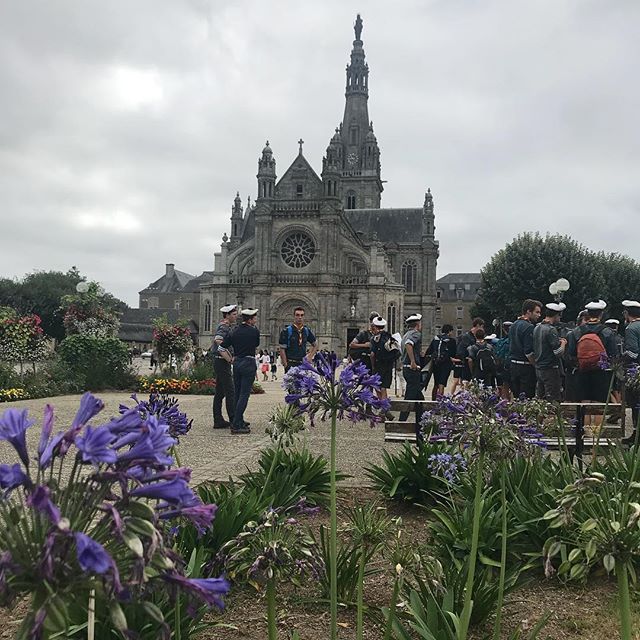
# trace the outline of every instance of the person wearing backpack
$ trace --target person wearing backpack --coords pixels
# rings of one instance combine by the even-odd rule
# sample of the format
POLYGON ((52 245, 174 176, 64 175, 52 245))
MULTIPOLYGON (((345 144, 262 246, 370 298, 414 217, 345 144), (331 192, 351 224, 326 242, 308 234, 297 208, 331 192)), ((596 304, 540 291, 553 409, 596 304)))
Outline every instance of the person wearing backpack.
POLYGON ((368 370, 372 372, 371 350, 372 346, 371 340, 373 333, 372 323, 374 319, 380 317, 377 312, 371 312, 369 319, 370 323, 368 328, 361 330, 349 344, 349 354, 352 361, 364 363, 368 370))
POLYGON ((595 300, 588 303, 585 307, 587 315, 585 324, 577 327, 568 335, 566 347, 568 358, 577 365, 577 383, 578 401, 583 402, 589 402, 606 403, 609 391, 611 371, 608 367, 606 360, 616 358, 616 345, 614 333, 602 323, 602 317, 607 305, 604 300, 595 300))
POLYGON ((560 338, 557 327, 560 321, 561 314, 566 308, 566 304, 553 302, 545 305, 545 318, 534 329, 533 335, 534 353, 537 382, 536 394, 538 398, 554 402, 560 402, 562 397, 562 363, 561 356, 564 351, 567 342, 566 338, 560 338))
POLYGON ((467 361, 471 372, 472 380, 479 382, 488 387, 495 387, 496 381, 496 362, 492 346, 485 339, 485 333, 484 329, 478 329, 475 333, 475 343, 468 347, 467 361))
MULTIPOLYGON (((388 396, 388 390, 391 386, 393 377, 393 370, 397 359, 400 355, 399 346, 390 333, 386 330, 387 324, 386 320, 379 316, 371 320, 371 328, 372 332, 371 343, 371 356, 372 372, 379 375, 381 380, 381 385, 378 395, 380 399, 386 399, 388 396)), ((393 414, 387 412, 386 419, 393 419, 393 414)))
POLYGON ((425 354, 431 358, 434 382, 431 399, 435 401, 438 395, 443 395, 450 375, 453 368, 453 360, 456 356, 457 345, 453 333, 454 329, 451 324, 443 325, 441 333, 432 340, 425 354))
POLYGON ((484 330, 484 319, 477 317, 472 320, 472 326, 469 332, 460 335, 457 340, 456 351, 456 356, 454 360, 454 376, 451 394, 454 394, 458 386, 464 387, 467 382, 471 380, 472 376, 467 362, 468 348, 474 344, 476 340, 476 332, 481 329, 484 330))
POLYGON ((511 399, 510 387, 509 364, 509 330, 514 322, 506 321, 502 323, 502 337, 496 340, 494 344, 494 354, 496 361, 497 368, 496 375, 496 384, 500 391, 501 398, 506 399, 511 399))
POLYGON ((286 374, 289 369, 300 365, 305 357, 312 360, 316 352, 316 338, 310 328, 304 324, 305 311, 303 307, 296 307, 294 310, 294 322, 283 329, 280 334, 279 340, 280 358, 286 374), (311 346, 307 354, 307 345, 311 346))

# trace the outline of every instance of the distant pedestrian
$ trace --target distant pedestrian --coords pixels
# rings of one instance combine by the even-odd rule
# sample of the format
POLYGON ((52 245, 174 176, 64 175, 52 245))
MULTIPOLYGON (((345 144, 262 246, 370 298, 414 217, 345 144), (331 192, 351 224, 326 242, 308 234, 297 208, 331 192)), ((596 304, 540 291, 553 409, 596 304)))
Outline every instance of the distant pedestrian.
MULTIPOLYGON (((624 360, 627 365, 636 365, 640 364, 640 301, 627 299, 622 302, 624 310, 624 316, 626 324, 624 336, 624 360)), ((628 445, 634 445, 636 442, 636 432, 640 417, 640 393, 638 389, 630 387, 626 389, 626 405, 632 407, 632 414, 633 430, 630 436, 622 441, 628 445)))
POLYGON ((263 382, 268 381, 268 375, 270 371, 271 365, 271 359, 267 350, 263 351, 260 359, 261 367, 261 371, 263 375, 263 382))
POLYGON ((454 360, 454 379, 452 389, 452 394, 454 394, 458 386, 464 387, 471 379, 471 371, 469 367, 467 359, 468 353, 468 348, 476 342, 476 332, 481 329, 484 331, 484 319, 477 317, 472 320, 472 326, 470 330, 458 337, 456 348, 456 356, 454 360))
POLYGON ((272 381, 276 381, 278 379, 277 376, 277 355, 273 352, 272 352, 270 357, 271 361, 270 363, 271 379, 272 381))
POLYGON ((373 328, 372 324, 374 319, 380 317, 377 312, 371 312, 369 319, 370 322, 368 327, 360 331, 351 342, 349 346, 349 351, 352 361, 357 362, 361 362, 365 364, 370 372, 372 371, 371 354, 371 339, 373 335, 373 328))
MULTIPOLYGON (((407 330, 402 339, 402 352, 403 376, 406 382, 405 400, 424 400, 421 371, 422 367, 422 333, 421 314, 416 313, 406 317, 407 330)), ((416 406, 416 442, 421 443, 423 439, 419 423, 422 411, 416 406)), ((400 415, 400 421, 406 421, 409 415, 409 411, 402 411, 400 415)))
POLYGON ((442 326, 441 333, 433 339, 426 352, 431 359, 434 383, 432 393, 432 400, 436 400, 438 395, 443 395, 453 368, 453 359, 455 358, 457 348, 456 341, 453 335, 454 327, 450 324, 446 324, 442 326))
POLYGON ((480 328, 475 331, 475 343, 469 346, 467 350, 467 361, 471 374, 473 380, 487 387, 495 387, 495 378, 497 368, 492 346, 485 338, 485 334, 484 329, 480 328))

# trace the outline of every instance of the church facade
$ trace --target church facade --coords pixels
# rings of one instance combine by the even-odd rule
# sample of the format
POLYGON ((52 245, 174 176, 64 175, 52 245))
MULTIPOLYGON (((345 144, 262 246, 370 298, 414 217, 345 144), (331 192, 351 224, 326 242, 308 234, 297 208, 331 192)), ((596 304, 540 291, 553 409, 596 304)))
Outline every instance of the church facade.
POLYGON ((414 208, 381 208, 382 184, 380 150, 368 113, 369 71, 361 38, 362 21, 358 15, 350 61, 346 70, 345 108, 343 118, 330 140, 319 176, 303 154, 303 143, 300 139, 298 155, 278 180, 275 154, 267 141, 258 160, 257 199, 244 207, 238 194, 233 202, 229 235, 225 234, 208 280, 200 283, 199 338, 202 347, 209 347, 222 305, 233 303, 258 309, 263 348, 276 347, 281 328, 291 321, 295 306, 305 307, 306 321, 318 337, 318 347, 343 354, 349 341, 360 328, 367 325, 370 312, 375 311, 387 318, 391 330, 403 332, 403 317, 413 312, 422 312, 424 328, 428 335, 435 328, 437 242, 435 238, 434 203, 429 189, 422 206, 414 208))

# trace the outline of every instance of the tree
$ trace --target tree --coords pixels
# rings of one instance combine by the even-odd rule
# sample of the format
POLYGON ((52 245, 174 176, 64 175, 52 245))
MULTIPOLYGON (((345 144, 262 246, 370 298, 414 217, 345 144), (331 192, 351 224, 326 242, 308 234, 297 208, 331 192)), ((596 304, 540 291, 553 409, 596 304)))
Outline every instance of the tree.
MULTIPOLYGON (((0 306, 8 306, 14 308, 19 314, 24 315, 35 313, 41 318, 43 331, 49 336, 59 341, 63 339, 65 335, 63 316, 60 307, 63 296, 76 294, 76 285, 85 279, 75 266, 65 273, 58 271, 41 271, 28 274, 21 280, 0 279, 0 306)), ((109 294, 103 294, 103 304, 112 311, 121 311, 127 308, 126 304, 109 294)))
POLYGON ((497 253, 482 270, 482 283, 478 298, 472 312, 489 322, 496 317, 502 320, 513 319, 519 315, 522 301, 528 298, 540 299, 543 303, 552 299, 547 287, 561 277, 568 279, 572 287, 562 298, 567 307, 563 317, 571 321, 591 298, 604 298, 609 304, 609 315, 621 317, 620 300, 630 296, 634 297, 640 289, 640 264, 630 258, 616 254, 594 253, 568 236, 524 233, 516 238, 497 253))
POLYGON ((119 325, 118 315, 114 309, 114 299, 111 295, 108 299, 98 283, 94 282, 83 282, 78 284, 76 293, 62 296, 61 303, 61 309, 64 314, 63 322, 67 336, 78 334, 84 334, 96 337, 114 337, 117 333, 119 325))

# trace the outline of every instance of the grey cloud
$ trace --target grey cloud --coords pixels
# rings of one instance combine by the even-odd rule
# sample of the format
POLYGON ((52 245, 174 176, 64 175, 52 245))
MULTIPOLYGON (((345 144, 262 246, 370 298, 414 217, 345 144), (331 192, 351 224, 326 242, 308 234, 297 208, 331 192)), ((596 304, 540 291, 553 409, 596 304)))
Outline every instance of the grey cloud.
POLYGON ((325 147, 343 112, 344 72, 353 36, 351 25, 357 10, 363 11, 365 48, 371 71, 369 107, 382 152, 385 206, 419 206, 428 185, 435 195, 437 233, 441 244, 440 273, 477 270, 506 242, 525 229, 569 233, 592 248, 636 254, 634 237, 623 232, 624 220, 637 219, 640 196, 637 180, 640 131, 636 125, 640 94, 634 75, 639 46, 635 34, 640 8, 635 1, 608 3, 584 0, 526 2, 442 0, 390 4, 378 0, 363 7, 334 0, 324 3, 185 0, 39 3, 30 0, 0 5, 0 213, 6 232, 0 235, 0 275, 15 276, 34 269, 67 268, 73 264, 130 303, 137 303, 136 292, 161 274, 165 261, 193 274, 211 268, 236 190, 254 197, 257 155, 269 137, 281 176, 297 153, 297 138, 303 136, 306 156, 318 172, 325 147), (139 221, 140 229, 80 225, 86 217, 139 221))

